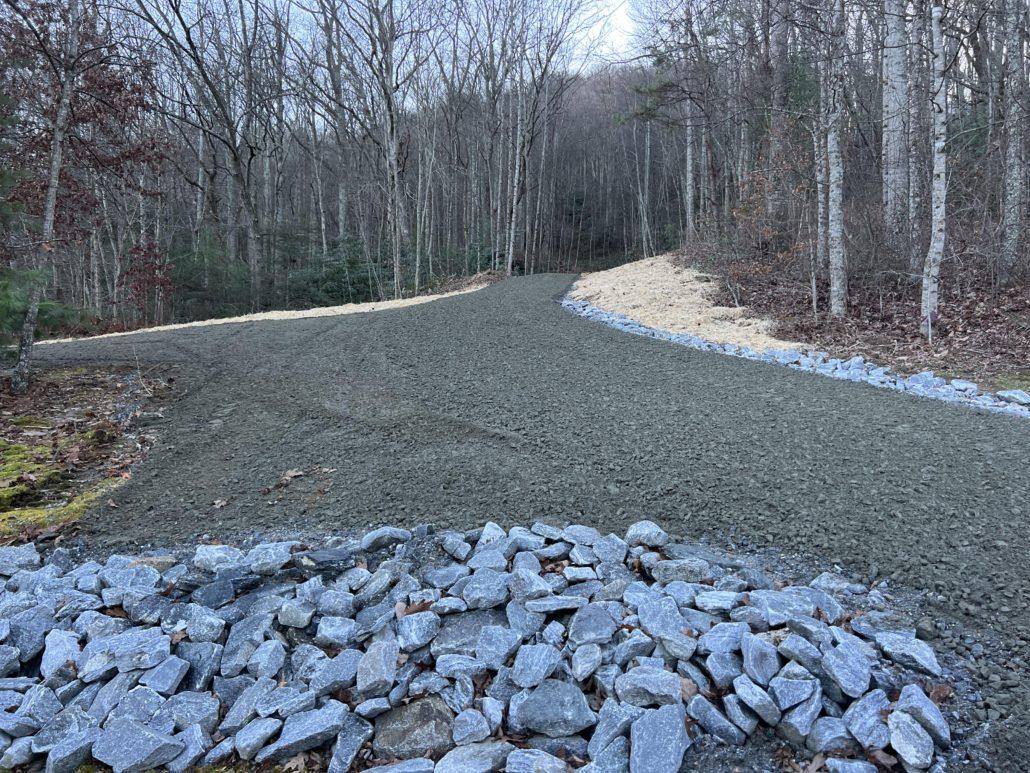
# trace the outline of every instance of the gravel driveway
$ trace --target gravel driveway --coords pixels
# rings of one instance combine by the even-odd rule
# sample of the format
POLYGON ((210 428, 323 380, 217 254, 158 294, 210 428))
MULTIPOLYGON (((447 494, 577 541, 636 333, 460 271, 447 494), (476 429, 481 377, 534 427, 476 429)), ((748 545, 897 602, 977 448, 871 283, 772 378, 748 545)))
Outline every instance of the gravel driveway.
POLYGON ((617 531, 638 518, 652 518, 683 535, 812 553, 859 571, 931 590, 930 610, 1005 632, 1015 655, 1025 655, 1030 632, 1030 530, 1030 430, 1026 422, 623 334, 568 314, 554 302, 574 280, 569 275, 542 275, 512 280, 469 294, 376 314, 216 326, 39 347, 42 365, 133 361, 172 363, 186 395, 165 409, 156 449, 115 497, 118 509, 102 508, 89 519, 90 541, 101 548, 129 543, 167 545, 193 541, 204 534, 230 539, 265 532, 319 533, 424 522, 465 527, 490 518, 509 525, 537 518, 578 521, 617 531), (292 469, 306 475, 283 478, 292 469))

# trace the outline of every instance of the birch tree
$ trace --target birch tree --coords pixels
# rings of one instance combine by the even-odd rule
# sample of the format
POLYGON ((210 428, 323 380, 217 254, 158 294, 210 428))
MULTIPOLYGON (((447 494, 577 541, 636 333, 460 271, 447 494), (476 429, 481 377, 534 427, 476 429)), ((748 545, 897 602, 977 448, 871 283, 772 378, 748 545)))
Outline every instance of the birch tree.
POLYGON ((947 71, 946 52, 942 27, 943 7, 938 0, 931 7, 931 32, 933 68, 932 119, 933 130, 932 139, 931 216, 930 241, 924 264, 921 291, 920 332, 931 341, 938 308, 940 273, 945 244, 947 183, 947 154, 946 145, 948 96, 946 75, 947 71))

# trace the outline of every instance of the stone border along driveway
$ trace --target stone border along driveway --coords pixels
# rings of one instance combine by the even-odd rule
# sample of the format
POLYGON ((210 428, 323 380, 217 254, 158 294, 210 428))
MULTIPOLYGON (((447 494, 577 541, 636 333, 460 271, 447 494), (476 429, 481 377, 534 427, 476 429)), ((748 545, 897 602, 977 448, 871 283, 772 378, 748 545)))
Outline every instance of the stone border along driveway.
POLYGON ((863 382, 878 387, 958 404, 968 407, 1030 419, 1030 394, 1022 390, 1006 390, 995 393, 981 392, 975 382, 958 379, 948 381, 927 370, 907 378, 891 373, 889 368, 878 366, 857 356, 844 361, 829 357, 826 352, 812 351, 806 353, 776 350, 757 351, 749 347, 711 342, 688 333, 675 333, 650 327, 620 313, 603 310, 587 302, 565 296, 560 302, 565 309, 584 318, 630 333, 668 341, 703 351, 710 351, 791 368, 843 380, 863 382))
POLYGON ((0 600, 0 768, 45 762, 48 773, 71 771, 93 758, 120 773, 160 768, 181 772, 198 765, 281 763, 308 752, 308 762, 337 773, 387 761, 378 771, 557 773, 570 770, 675 773, 684 762, 700 770, 769 769, 785 750, 796 759, 820 758, 831 773, 873 773, 900 760, 907 770, 938 770, 973 753, 960 709, 977 696, 960 694, 938 706, 965 677, 942 665, 902 612, 891 610, 887 582, 871 587, 825 572, 806 585, 788 586, 739 558, 674 540, 654 522, 640 520, 621 537, 581 525, 502 528, 493 522, 468 533, 387 527, 314 549, 295 542, 261 543, 245 551, 229 545, 200 544, 184 562, 166 551, 80 563, 60 547, 43 562, 34 545, 0 548, 0 575, 7 579, 0 600))

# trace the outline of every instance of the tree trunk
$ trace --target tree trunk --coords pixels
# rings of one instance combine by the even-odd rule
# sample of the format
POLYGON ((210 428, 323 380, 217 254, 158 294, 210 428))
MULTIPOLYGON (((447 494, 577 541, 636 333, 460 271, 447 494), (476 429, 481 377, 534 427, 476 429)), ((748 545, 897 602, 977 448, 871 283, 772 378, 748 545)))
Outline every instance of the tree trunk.
MULTIPOLYGON (((79 38, 81 18, 79 0, 69 0, 68 13, 68 36, 63 57, 63 69, 60 95, 53 126, 47 184, 42 217, 40 238, 36 252, 36 268, 47 264, 54 249, 54 230, 57 198, 63 159, 63 147, 69 121, 71 104, 76 87, 79 50, 79 38)), ((29 388, 29 376, 39 310, 43 289, 43 281, 35 281, 32 286, 19 338, 17 361, 10 378, 11 389, 14 394, 24 394, 29 388)))
POLYGON ((933 122, 932 145, 931 222, 930 242, 923 268, 920 329, 922 335, 932 340, 932 333, 938 306, 940 268, 943 257, 945 241, 947 178, 946 132, 947 110, 946 58, 941 20, 943 9, 938 0, 932 5, 931 30, 933 65, 933 83, 932 104, 933 122))
POLYGON ((903 0, 884 0, 884 17, 886 29, 882 63, 883 80, 882 117, 882 186, 883 212, 887 252, 893 265, 903 265, 907 257, 908 226, 908 138, 906 128, 908 120, 908 83, 906 64, 905 4, 903 0))
POLYGON ((1025 0, 1008 0, 1005 82, 1005 121, 1007 140, 1005 164, 1003 231, 999 276, 1002 283, 1009 283, 1018 258, 1026 187, 1023 155, 1024 137, 1024 68, 1022 18, 1026 8, 1025 0))
POLYGON ((844 89, 844 47, 846 24, 844 0, 835 0, 833 39, 828 55, 830 59, 829 110, 827 121, 828 201, 827 213, 828 257, 830 272, 830 315, 836 317, 847 316, 848 296, 848 283, 844 237, 843 206, 843 161, 840 143, 841 126, 843 119, 844 89))

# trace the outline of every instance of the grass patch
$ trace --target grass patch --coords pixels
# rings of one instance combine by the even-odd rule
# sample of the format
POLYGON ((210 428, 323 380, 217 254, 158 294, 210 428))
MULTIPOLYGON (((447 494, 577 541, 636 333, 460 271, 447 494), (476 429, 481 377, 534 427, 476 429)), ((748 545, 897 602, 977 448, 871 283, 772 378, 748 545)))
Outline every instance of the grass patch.
POLYGON ((59 483, 65 474, 64 465, 53 459, 50 447, 20 443, 13 443, 0 438, 0 509, 12 507, 30 500, 45 488, 59 483))
POLYGON ((8 540, 33 535, 67 526, 81 519, 89 509, 99 501, 102 495, 107 494, 123 482, 115 479, 104 479, 91 489, 74 496, 62 503, 40 507, 29 507, 13 509, 0 513, 0 540, 8 540))

